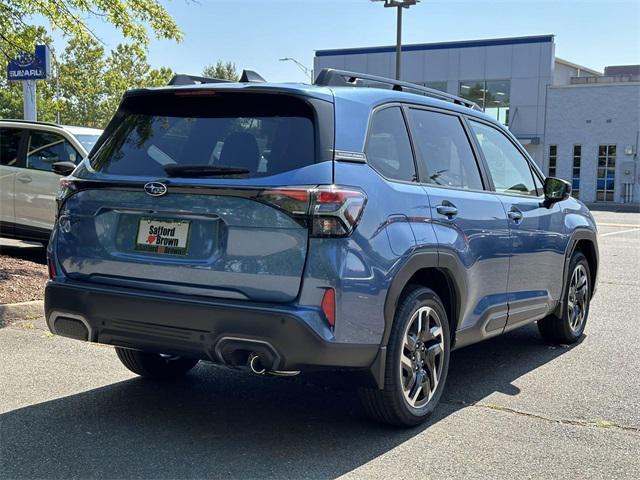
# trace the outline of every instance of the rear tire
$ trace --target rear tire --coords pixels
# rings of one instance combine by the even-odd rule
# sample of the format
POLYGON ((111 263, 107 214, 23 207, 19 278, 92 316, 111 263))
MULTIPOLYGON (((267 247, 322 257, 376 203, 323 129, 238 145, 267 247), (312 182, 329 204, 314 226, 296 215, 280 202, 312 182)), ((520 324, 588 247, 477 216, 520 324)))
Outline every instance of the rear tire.
POLYGON ((415 285, 410 285, 402 297, 397 308, 387 348, 384 389, 367 388, 360 391, 363 405, 369 416, 378 421, 395 426, 409 427, 421 424, 430 416, 441 397, 448 371, 450 350, 450 336, 448 318, 440 298, 430 289, 415 285))
POLYGON ((543 338, 549 342, 559 344, 572 344, 578 341, 583 334, 589 313, 589 306, 592 292, 589 265, 585 256, 580 252, 575 252, 570 260, 564 303, 564 311, 561 319, 552 314, 538 322, 538 328, 543 338))
POLYGON ((186 358, 177 356, 173 356, 116 347, 117 356, 124 366, 134 373, 144 377, 160 380, 164 380, 175 379, 183 376, 189 371, 198 363, 197 359, 186 358))

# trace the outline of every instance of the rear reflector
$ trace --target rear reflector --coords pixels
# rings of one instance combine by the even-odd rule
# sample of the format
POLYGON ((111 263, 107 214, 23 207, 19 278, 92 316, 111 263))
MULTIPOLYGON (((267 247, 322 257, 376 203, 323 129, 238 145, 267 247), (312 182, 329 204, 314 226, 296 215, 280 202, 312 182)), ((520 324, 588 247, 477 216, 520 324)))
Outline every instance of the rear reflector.
POLYGON ((52 280, 56 278, 56 270, 55 265, 52 259, 48 257, 47 262, 49 279, 52 280))
POLYGON ((331 327, 334 327, 336 319, 335 314, 336 307, 335 304, 335 289, 331 288, 326 289, 323 297, 321 306, 324 314, 327 320, 331 327))

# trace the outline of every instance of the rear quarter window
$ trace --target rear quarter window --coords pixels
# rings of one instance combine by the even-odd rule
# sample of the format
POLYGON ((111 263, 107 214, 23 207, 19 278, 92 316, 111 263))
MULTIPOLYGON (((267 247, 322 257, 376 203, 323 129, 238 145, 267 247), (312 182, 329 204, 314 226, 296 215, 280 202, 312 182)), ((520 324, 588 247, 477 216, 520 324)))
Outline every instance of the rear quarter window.
POLYGON ((296 169, 315 163, 316 159, 314 118, 312 109, 302 100, 282 95, 223 93, 213 93, 209 96, 181 96, 173 94, 153 95, 130 98, 119 113, 119 122, 91 160, 92 168, 103 173, 140 176, 166 176, 165 166, 173 165, 235 167, 248 170, 248 174, 240 174, 241 178, 264 177, 296 169))
POLYGON ((384 177, 393 180, 412 182, 417 180, 415 165, 407 128, 400 107, 391 106, 374 112, 369 130, 366 148, 367 162, 384 177))

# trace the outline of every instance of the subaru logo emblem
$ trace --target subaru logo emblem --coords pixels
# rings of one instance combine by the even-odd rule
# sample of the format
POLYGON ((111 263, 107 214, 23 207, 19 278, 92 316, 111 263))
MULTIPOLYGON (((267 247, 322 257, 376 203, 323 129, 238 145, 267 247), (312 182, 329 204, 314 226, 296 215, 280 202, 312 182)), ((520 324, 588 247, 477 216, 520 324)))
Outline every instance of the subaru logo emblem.
POLYGON ((149 182, 144 185, 144 190, 148 195, 155 196, 160 196, 164 195, 167 191, 167 187, 163 183, 155 182, 149 182))

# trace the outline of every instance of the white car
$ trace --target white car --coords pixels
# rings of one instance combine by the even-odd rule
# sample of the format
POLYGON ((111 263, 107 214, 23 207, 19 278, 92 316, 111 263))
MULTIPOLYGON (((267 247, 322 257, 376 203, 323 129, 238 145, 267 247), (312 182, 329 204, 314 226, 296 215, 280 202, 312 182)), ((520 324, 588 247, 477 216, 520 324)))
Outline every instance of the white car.
POLYGON ((78 164, 88 153, 101 135, 102 130, 75 126, 65 126, 49 123, 18 120, 0 120, 0 236, 47 242, 54 222, 55 212, 55 199, 62 173, 69 173, 72 166, 78 164))

